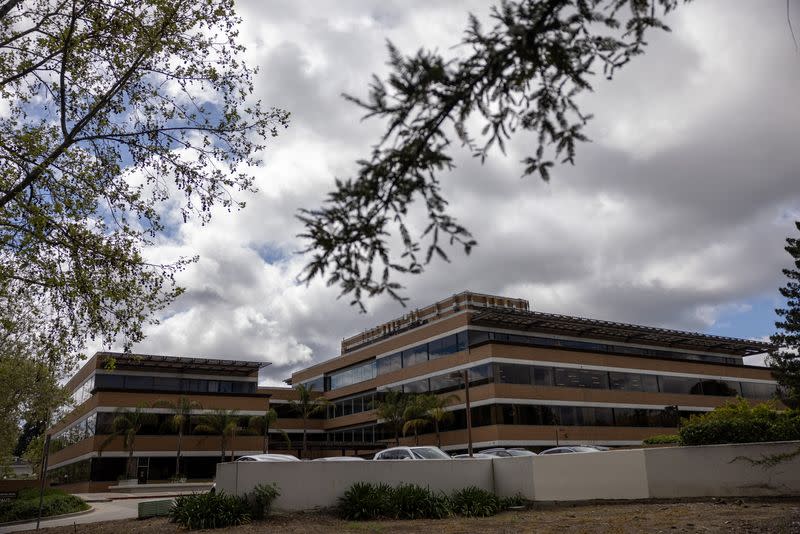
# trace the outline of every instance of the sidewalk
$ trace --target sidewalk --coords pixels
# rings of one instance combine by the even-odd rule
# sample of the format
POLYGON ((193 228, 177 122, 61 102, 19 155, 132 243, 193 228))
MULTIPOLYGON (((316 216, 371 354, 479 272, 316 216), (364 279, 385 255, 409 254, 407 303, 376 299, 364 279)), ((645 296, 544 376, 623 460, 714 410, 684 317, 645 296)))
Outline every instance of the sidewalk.
MULTIPOLYGON (((97 493, 93 494, 75 494, 89 502, 93 510, 86 514, 62 518, 42 519, 40 528, 74 525, 123 519, 129 519, 138 517, 138 503, 175 497, 176 493, 166 494, 157 494, 145 496, 137 495, 122 495, 115 493, 97 493)), ((0 533, 27 531, 36 529, 36 520, 21 524, 5 526, 0 526, 0 533)))

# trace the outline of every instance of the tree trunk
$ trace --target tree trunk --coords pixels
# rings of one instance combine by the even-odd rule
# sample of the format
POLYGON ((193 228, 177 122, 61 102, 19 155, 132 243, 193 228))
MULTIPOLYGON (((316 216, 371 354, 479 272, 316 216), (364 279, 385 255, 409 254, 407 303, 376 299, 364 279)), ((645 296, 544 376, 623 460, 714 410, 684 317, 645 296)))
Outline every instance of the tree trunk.
POLYGON ((136 469, 134 466, 134 456, 133 458, 134 451, 132 446, 129 451, 129 455, 127 469, 127 473, 128 471, 127 477, 130 479, 134 478, 138 478, 136 473, 136 469))
POLYGON ((415 443, 415 445, 419 446, 417 445, 419 445, 418 432, 418 431, 415 425, 414 429, 415 443))
POLYGON ((235 440, 236 432, 235 428, 232 432, 231 441, 231 455, 230 459, 232 463, 233 462, 235 457, 235 440))
POLYGON ((396 425, 394 429, 395 439, 395 445, 398 446, 399 446, 399 431, 397 426, 396 425))
POLYGON ((434 420, 435 432, 436 432, 437 440, 437 445, 440 449, 441 447, 441 440, 439 426, 438 420, 434 420))
POLYGON ((265 418, 265 425, 264 434, 263 447, 263 451, 265 454, 268 453, 269 447, 269 434, 268 436, 269 428, 269 421, 268 423, 266 416, 265 418))
POLYGON ((176 463, 175 470, 175 477, 178 478, 180 477, 180 466, 181 452, 183 429, 182 423, 179 427, 177 445, 176 463))
POLYGON ((304 413, 303 418, 303 441, 302 446, 303 456, 307 458, 307 417, 304 413))
POLYGON ((224 432, 221 436, 221 462, 219 463, 224 463, 225 459, 225 452, 226 446, 225 437, 224 432))

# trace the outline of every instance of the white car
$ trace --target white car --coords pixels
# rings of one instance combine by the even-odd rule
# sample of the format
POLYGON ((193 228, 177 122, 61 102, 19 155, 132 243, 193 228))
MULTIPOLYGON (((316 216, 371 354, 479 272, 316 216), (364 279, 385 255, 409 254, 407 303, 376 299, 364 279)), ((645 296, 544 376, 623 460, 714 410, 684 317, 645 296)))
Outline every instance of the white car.
POLYGON ((300 460, 294 456, 285 454, 258 454, 242 456, 235 461, 239 462, 299 462, 300 460))
POLYGON ((592 453, 601 452, 597 449, 592 447, 578 446, 571 446, 567 447, 559 447, 548 449, 539 453, 539 455, 565 454, 566 453, 592 453))
POLYGON ((333 462, 340 462, 345 461, 343 462, 358 461, 364 461, 364 459, 360 457, 352 456, 334 456, 330 457, 317 458, 312 461, 333 462))
POLYGON ((528 456, 535 456, 536 453, 524 449, 512 448, 508 449, 504 448, 493 448, 480 451, 481 454, 486 454, 498 457, 528 456))
POLYGON ((498 456, 490 454, 480 453, 473 453, 472 457, 468 454, 458 454, 451 457, 457 459, 492 459, 498 457, 498 456))
POLYGON ((432 460, 449 459, 451 458, 438 447, 430 446, 414 446, 408 447, 403 446, 386 449, 375 454, 372 460, 432 460))

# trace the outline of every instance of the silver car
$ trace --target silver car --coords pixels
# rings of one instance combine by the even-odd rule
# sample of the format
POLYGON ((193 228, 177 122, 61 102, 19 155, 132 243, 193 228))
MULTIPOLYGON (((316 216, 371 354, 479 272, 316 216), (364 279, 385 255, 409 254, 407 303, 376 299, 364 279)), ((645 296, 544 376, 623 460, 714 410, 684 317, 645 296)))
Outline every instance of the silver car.
POLYGON ((539 453, 539 455, 565 454, 566 453, 593 453, 600 452, 598 449, 590 447, 580 446, 568 446, 563 447, 559 447, 548 449, 539 453))
POLYGON ((247 455, 239 457, 236 461, 239 462, 299 462, 300 460, 294 456, 285 454, 255 454, 253 455, 247 455))
POLYGON ((432 460, 449 459, 451 458, 438 447, 430 446, 413 446, 409 447, 403 446, 386 449, 375 454, 372 460, 432 460))

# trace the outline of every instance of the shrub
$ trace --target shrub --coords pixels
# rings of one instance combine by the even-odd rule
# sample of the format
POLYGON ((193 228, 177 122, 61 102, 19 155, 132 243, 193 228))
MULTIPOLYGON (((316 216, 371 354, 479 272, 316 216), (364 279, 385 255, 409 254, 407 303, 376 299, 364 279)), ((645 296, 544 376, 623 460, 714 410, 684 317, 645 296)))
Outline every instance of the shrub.
POLYGON ((469 486, 453 493, 451 500, 454 513, 467 517, 486 517, 495 515, 500 511, 501 507, 500 499, 494 494, 488 491, 473 486, 469 486))
MULTIPOLYGON (((34 488, 28 488, 19 491, 17 499, 0 502, 0 523, 36 518, 39 510, 39 490, 34 488)), ((81 499, 62 490, 47 488, 45 491, 42 506, 42 517, 46 517, 77 512, 88 509, 89 505, 81 499)))
POLYGON ((338 499, 338 508, 340 515, 349 520, 368 520, 393 516, 391 502, 391 496, 392 488, 385 484, 355 483, 338 499))
POLYGON ((247 499, 231 495, 219 491, 215 493, 198 493, 177 497, 170 510, 170 520, 181 525, 190 530, 216 528, 222 528, 249 523, 251 507, 247 499))
POLYGON ((258 520, 264 519, 269 513, 273 502, 280 494, 276 484, 260 484, 255 486, 254 490, 245 496, 251 508, 251 518, 258 520))
POLYGON ((449 500, 446 495, 432 492, 429 488, 413 484, 402 484, 390 490, 390 503, 392 508, 393 516, 398 519, 419 519, 423 518, 438 519, 451 515, 451 509, 449 500))
POLYGON ((493 515, 508 507, 524 505, 526 502, 522 495, 501 499, 492 493, 476 487, 469 487, 456 491, 450 497, 440 492, 434 492, 428 488, 412 484, 404 484, 394 487, 384 484, 355 483, 338 500, 338 512, 344 518, 350 520, 369 520, 382 518, 405 519, 440 519, 456 514, 468 517, 483 517, 493 515))
POLYGON ((513 507, 517 507, 526 506, 528 502, 525 497, 518 493, 515 496, 502 498, 500 500, 500 507, 503 511, 509 509, 513 507))
POLYGON ((652 436, 643 440, 643 443, 647 445, 674 444, 677 444, 681 442, 680 436, 677 434, 664 434, 662 435, 658 435, 652 436))
POLYGON ((768 403, 752 406, 746 400, 740 399, 702 415, 695 415, 682 421, 679 433, 681 443, 687 445, 698 445, 796 440, 800 439, 800 410, 778 411, 773 405, 768 403))

